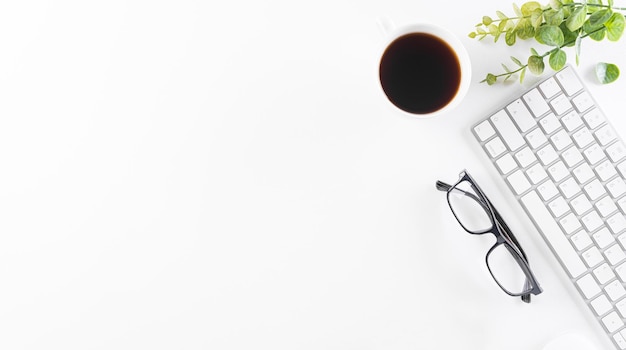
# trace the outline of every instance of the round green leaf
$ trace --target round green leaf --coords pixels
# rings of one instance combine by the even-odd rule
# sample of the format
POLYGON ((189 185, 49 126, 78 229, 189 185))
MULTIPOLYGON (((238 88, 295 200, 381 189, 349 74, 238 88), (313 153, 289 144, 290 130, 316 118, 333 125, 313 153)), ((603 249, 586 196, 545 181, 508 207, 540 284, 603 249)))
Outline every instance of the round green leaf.
POLYGON ((491 19, 489 16, 483 16, 482 20, 482 24, 486 26, 488 26, 492 23, 493 23, 492 17, 491 19))
POLYGON ((485 80, 486 81, 488 85, 492 85, 496 83, 497 79, 495 75, 491 74, 488 74, 485 80))
POLYGON ((557 49, 550 54, 549 60, 549 64, 552 69, 556 71, 561 70, 565 65, 567 58, 566 52, 560 49, 557 49))
POLYGON ((610 19, 612 15, 612 11, 608 9, 602 9, 590 15, 588 21, 592 28, 596 29, 597 28, 601 26, 605 23, 610 19))
POLYGON ((539 56, 533 55, 529 57, 528 62, 528 67, 533 74, 537 75, 541 75, 545 69, 545 65, 542 58, 539 56))
POLYGON ((616 65, 608 63, 598 63, 596 66, 596 75, 598 79, 602 84, 606 84, 614 82, 618 78, 620 73, 619 69, 616 65))
POLYGON ((541 4, 538 2, 534 1, 530 1, 528 2, 523 4, 521 8, 521 13, 525 16, 529 16, 537 9, 541 9, 541 4))
POLYGON ((587 13, 587 6, 583 5, 576 8, 566 21, 566 25, 571 32, 575 31, 583 26, 586 19, 587 13))
POLYGON ((611 41, 615 41, 619 40, 623 33, 626 22, 624 15, 618 13, 614 13, 610 18, 605 24, 607 31, 607 38, 611 41))
POLYGON ((556 46, 558 47, 564 44, 564 37, 563 33, 559 27, 551 25, 544 25, 539 28, 534 38, 541 43, 551 46, 556 46))

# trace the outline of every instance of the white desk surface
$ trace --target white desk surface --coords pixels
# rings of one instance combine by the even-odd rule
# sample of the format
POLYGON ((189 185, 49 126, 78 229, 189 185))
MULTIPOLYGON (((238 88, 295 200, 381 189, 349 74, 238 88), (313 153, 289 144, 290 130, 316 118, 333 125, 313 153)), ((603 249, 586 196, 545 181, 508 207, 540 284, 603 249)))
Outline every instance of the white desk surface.
MULTIPOLYGON (((529 47, 505 48, 504 43, 478 42, 466 37, 482 16, 499 10, 512 13, 510 1, 313 1, 134 1, 94 2, 72 1, 33 1, 4 3, 0 12, 0 228, 0 349, 409 349, 538 350, 555 335, 572 330, 586 336, 602 350, 611 347, 543 241, 473 139, 468 127, 536 82, 530 75, 525 85, 488 86, 477 82, 513 54, 525 58, 529 47), (384 15, 399 25, 422 21, 438 23, 459 35, 470 54, 474 77, 470 91, 457 110, 433 119, 419 120, 397 115, 380 93, 376 70, 383 40, 375 21, 384 15), (464 234, 450 213, 443 194, 435 190, 435 180, 455 181, 464 167, 472 173, 517 234, 545 291, 528 305, 503 294, 489 277, 483 258, 493 240, 464 234)), ((590 77, 595 62, 606 61, 626 66, 625 38, 619 44, 584 42, 579 72, 616 128, 626 137, 626 123, 622 106, 626 77, 604 87, 590 77)))

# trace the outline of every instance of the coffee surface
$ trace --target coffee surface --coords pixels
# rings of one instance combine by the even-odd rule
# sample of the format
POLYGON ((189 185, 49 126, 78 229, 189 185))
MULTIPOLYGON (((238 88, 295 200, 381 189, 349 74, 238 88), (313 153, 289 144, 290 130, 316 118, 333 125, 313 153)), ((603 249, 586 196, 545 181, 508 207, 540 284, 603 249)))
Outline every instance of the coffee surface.
POLYGON ((399 108, 410 113, 419 114, 427 114, 438 110, 446 106, 455 96, 459 90, 461 79, 461 69, 459 60, 453 49, 445 42, 436 36, 424 33, 411 33, 402 36, 393 41, 386 49, 381 59, 379 72, 379 76, 382 87, 390 101, 399 108))

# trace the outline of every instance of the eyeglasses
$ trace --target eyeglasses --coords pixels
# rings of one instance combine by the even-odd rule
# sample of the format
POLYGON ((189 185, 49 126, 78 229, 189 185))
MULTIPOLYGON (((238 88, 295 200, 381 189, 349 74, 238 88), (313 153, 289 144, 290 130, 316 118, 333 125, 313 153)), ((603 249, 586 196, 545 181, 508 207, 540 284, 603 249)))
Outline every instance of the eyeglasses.
POLYGON ((473 179, 466 171, 462 171, 458 182, 453 186, 440 181, 436 183, 437 189, 447 193, 447 200, 453 214, 459 223, 468 233, 479 235, 490 233, 496 237, 496 242, 487 253, 486 258, 487 267, 494 280, 506 294, 513 296, 520 296, 524 302, 529 303, 531 294, 540 294, 542 290, 530 268, 526 255, 516 238, 493 205, 473 179))

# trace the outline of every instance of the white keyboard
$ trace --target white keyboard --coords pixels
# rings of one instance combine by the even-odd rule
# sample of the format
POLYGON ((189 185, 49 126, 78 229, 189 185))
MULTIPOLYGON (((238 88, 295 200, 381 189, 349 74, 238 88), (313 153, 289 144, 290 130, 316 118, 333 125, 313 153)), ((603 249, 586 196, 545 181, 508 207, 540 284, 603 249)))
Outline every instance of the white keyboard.
POLYGON ((626 147, 571 66, 567 67, 546 79, 500 110, 473 126, 472 131, 486 153, 547 242, 596 318, 619 350, 626 349, 626 180, 626 147))

